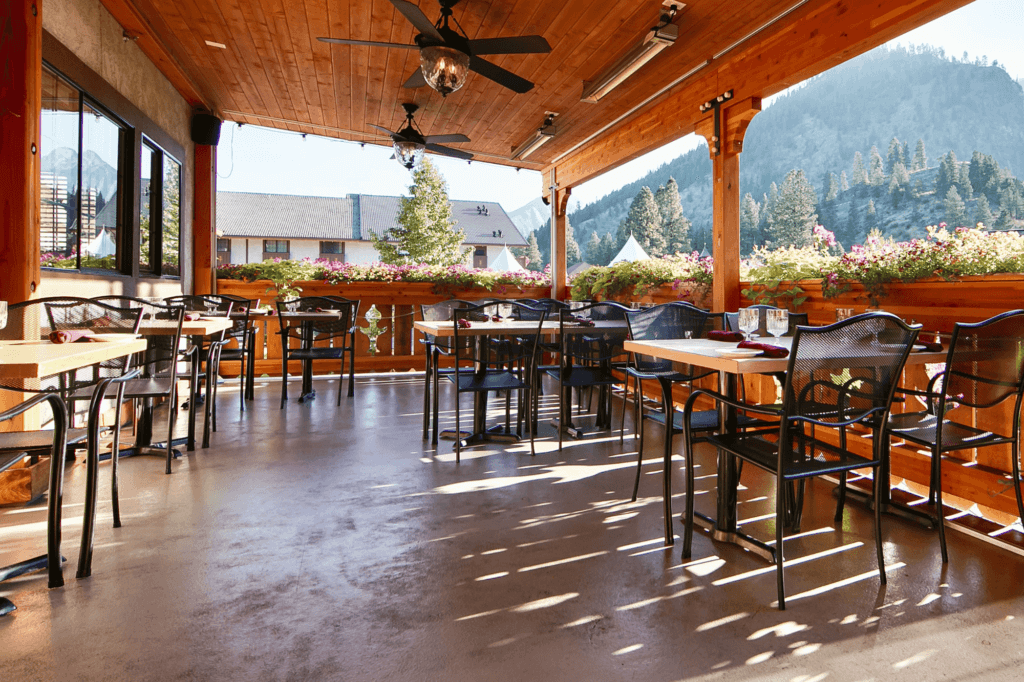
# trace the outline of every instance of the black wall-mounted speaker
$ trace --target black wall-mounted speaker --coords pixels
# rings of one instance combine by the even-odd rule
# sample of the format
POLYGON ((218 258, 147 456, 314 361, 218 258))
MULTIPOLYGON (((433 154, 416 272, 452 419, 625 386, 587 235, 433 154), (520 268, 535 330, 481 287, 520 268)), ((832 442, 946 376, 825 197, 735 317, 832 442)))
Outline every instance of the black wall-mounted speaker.
POLYGON ((191 138, 194 143, 203 145, 216 146, 219 141, 222 121, 214 115, 202 113, 197 113, 193 115, 191 126, 191 138))

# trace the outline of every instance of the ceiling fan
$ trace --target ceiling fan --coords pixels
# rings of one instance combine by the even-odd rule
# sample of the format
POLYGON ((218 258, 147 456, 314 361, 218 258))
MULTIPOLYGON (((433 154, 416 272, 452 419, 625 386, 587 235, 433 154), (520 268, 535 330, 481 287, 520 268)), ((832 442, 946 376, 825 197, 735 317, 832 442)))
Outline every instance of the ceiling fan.
POLYGON ((393 132, 383 127, 371 124, 371 126, 389 135, 393 141, 393 145, 395 152, 393 157, 409 170, 413 169, 420 159, 425 150, 443 155, 465 160, 473 159, 473 154, 464 151, 443 146, 440 143, 470 142, 469 138, 462 134, 424 135, 417 130, 413 122, 414 115, 419 107, 414 103, 403 103, 407 121, 406 126, 397 132, 393 132))
POLYGON ((403 0, 389 0, 419 31, 414 44, 406 44, 320 37, 319 41, 339 44, 376 46, 419 50, 421 67, 403 84, 407 89, 428 85, 445 96, 463 87, 469 69, 518 93, 524 93, 535 87, 533 83, 484 59, 479 55, 548 53, 551 49, 547 41, 540 35, 476 39, 470 40, 452 15, 452 8, 461 0, 439 0, 441 15, 436 23, 432 23, 416 4, 403 0), (456 28, 449 27, 449 19, 455 22, 456 28))

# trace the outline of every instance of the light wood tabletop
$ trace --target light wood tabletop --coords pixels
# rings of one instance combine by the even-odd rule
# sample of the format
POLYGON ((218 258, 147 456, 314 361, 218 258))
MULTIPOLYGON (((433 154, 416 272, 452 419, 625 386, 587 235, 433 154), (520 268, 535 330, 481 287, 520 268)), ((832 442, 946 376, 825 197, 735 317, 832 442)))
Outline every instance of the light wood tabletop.
POLYGON ((146 341, 129 334, 96 335, 99 341, 55 344, 47 340, 0 340, 0 374, 9 378, 42 378, 146 350, 146 341))
MULTIPOLYGON (((182 336, 207 336, 231 329, 234 325, 234 321, 226 317, 217 317, 213 318, 201 318, 197 320, 185 320, 182 324, 182 336)), ((145 336, 152 336, 173 335, 176 329, 176 322, 168 320, 143 319, 140 325, 139 333, 145 336)))

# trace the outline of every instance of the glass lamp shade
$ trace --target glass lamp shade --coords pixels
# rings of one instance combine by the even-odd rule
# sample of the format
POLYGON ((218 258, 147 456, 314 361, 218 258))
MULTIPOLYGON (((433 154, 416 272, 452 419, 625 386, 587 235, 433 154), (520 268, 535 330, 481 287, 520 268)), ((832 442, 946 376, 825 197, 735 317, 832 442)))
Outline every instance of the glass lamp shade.
POLYGON ((414 168, 419 162, 423 154, 424 149, 423 145, 415 142, 407 141, 395 141, 393 145, 395 157, 403 166, 410 170, 414 168))
POLYGON ((422 73, 428 85, 444 96, 459 89, 464 85, 469 69, 470 56, 459 50, 444 46, 428 46, 420 49, 420 60, 422 73))

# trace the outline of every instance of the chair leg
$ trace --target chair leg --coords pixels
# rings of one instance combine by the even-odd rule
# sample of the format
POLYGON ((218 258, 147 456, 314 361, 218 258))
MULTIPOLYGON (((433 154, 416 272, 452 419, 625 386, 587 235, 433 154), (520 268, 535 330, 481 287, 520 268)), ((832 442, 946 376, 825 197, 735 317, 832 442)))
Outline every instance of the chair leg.
MULTIPOLYGON (((280 408, 284 409, 287 399, 287 385, 288 377, 287 356, 288 352, 286 345, 282 350, 282 364, 281 395, 280 408)), ((287 339, 285 339, 285 345, 287 343, 287 339)))
POLYGON ((202 442, 202 448, 205 449, 209 448, 210 442, 211 427, 213 404, 213 390, 212 385, 216 382, 212 377, 211 367, 213 352, 211 352, 207 362, 205 383, 206 403, 204 406, 204 426, 202 442))
POLYGON ((671 386, 662 382, 663 402, 666 412, 666 420, 665 439, 663 451, 663 485, 665 528, 666 535, 665 542, 666 546, 674 544, 674 533, 672 527, 671 484, 671 466, 672 444, 674 425, 674 409, 671 394, 671 386))
POLYGON ((785 610, 785 597, 784 580, 783 535, 786 507, 786 483, 781 476, 777 476, 776 519, 776 542, 775 546, 776 562, 777 586, 779 610, 785 610))
POLYGON ((880 577, 880 584, 885 585, 887 581, 885 570, 882 546, 881 519, 881 487, 878 479, 879 469, 877 466, 874 470, 873 483, 874 511, 874 524, 876 548, 876 554, 880 577))
POLYGON ((456 373, 456 381, 455 386, 456 390, 455 401, 455 445, 456 463, 460 463, 461 447, 461 434, 460 413, 460 409, 459 405, 460 401, 460 395, 458 389, 458 376, 456 373))
POLYGON ((432 377, 431 381, 433 388, 433 396, 432 417, 433 419, 431 444, 435 446, 438 444, 439 432, 439 371, 438 362, 439 358, 437 353, 435 353, 432 365, 432 377))
MULTIPOLYGON (((103 401, 106 386, 102 383, 96 388, 90 403, 87 424, 87 462, 86 485, 79 562, 76 577, 82 579, 91 576, 91 564, 98 492, 99 426, 100 408, 103 401)), ((170 415, 174 414, 175 410, 171 408, 170 415)))
MULTIPOLYGON (((846 497, 847 481, 847 471, 840 472, 836 511, 834 517, 834 523, 838 525, 842 519, 846 497)), ((876 468, 876 476, 878 470, 876 468)))
POLYGON ((248 383, 246 397, 249 400, 254 400, 254 389, 256 349, 256 329, 251 329, 248 350, 249 367, 248 376, 248 383))
MULTIPOLYGON (((165 474, 171 474, 171 463, 173 455, 173 432, 176 419, 176 414, 177 410, 173 407, 177 405, 177 388, 175 384, 171 389, 169 399, 170 407, 168 421, 168 427, 166 449, 166 459, 165 474)), ((194 405, 195 402, 194 391, 189 401, 194 405)))
POLYGON ((948 563, 948 556, 944 524, 944 515, 942 499, 941 482, 941 455, 933 451, 932 455, 934 460, 933 471, 933 477, 936 482, 935 489, 935 499, 936 511, 938 519, 938 526, 942 559, 942 563, 948 563))
POLYGON ((1013 443, 1013 476, 1015 496, 1017 502, 1019 519, 1024 525, 1024 499, 1022 499, 1021 484, 1019 443, 1013 443))
POLYGON ((349 372, 348 393, 348 397, 354 397, 354 352, 355 340, 354 333, 352 338, 349 353, 349 372))
MULTIPOLYGON (((340 407, 342 392, 342 384, 344 380, 345 370, 345 353, 343 352, 341 356, 341 361, 339 373, 339 384, 338 389, 336 406, 340 407)), ((351 379, 349 381, 349 387, 351 388, 352 384, 351 379)))
POLYGON ((566 418, 567 412, 571 415, 571 401, 567 409, 565 402, 565 397, 568 392, 571 400, 571 387, 560 387, 559 404, 558 435, 558 449, 561 453, 563 446, 563 433, 566 427, 567 422, 566 418))
MULTIPOLYGON (((693 460, 692 453, 688 450, 685 456, 686 486, 685 515, 685 523, 682 558, 687 559, 691 558, 693 532, 695 512, 695 497, 694 493, 695 485, 695 466, 693 460)), ((688 434, 685 439, 688 441, 692 439, 688 434)), ((686 424, 683 429, 687 429, 686 424)))
POLYGON ((123 403, 124 383, 119 383, 115 403, 115 418, 111 456, 111 491, 113 522, 113 527, 118 528, 122 526, 119 511, 119 500, 118 481, 121 417, 121 408, 123 403))
POLYGON ((432 372, 431 368, 432 350, 432 344, 428 343, 425 346, 425 361, 423 413, 423 432, 422 439, 427 440, 430 424, 431 408, 431 386, 432 372))

